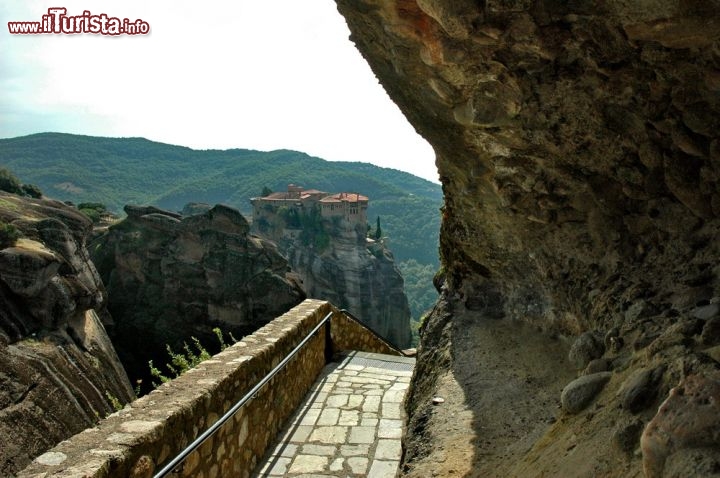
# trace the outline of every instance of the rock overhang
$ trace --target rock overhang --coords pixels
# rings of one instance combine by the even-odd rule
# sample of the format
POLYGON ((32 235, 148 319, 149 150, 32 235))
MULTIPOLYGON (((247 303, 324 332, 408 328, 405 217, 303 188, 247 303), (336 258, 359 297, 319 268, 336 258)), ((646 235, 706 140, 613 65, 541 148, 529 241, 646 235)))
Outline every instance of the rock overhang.
MULTIPOLYGON (((461 284, 490 280, 501 290, 510 310, 520 307, 525 293, 544 297, 540 320, 566 313, 578 316, 565 325, 575 332, 620 313, 636 298, 627 296, 615 303, 606 294, 594 298, 608 301, 603 308, 587 297, 589 291, 612 289, 618 273, 636 287, 642 284, 659 296, 678 286, 665 278, 707 263, 718 252, 710 239, 717 237, 720 210, 718 129, 712 128, 720 116, 720 96, 715 81, 720 63, 718 12, 709 2, 695 2, 690 6, 673 1, 656 1, 650 9, 620 1, 601 4, 515 1, 459 2, 430 1, 337 1, 351 29, 352 38, 390 95, 417 130, 434 146, 445 197, 440 249, 452 290, 475 289, 461 284)), ((717 288, 716 278, 706 284, 717 288)))

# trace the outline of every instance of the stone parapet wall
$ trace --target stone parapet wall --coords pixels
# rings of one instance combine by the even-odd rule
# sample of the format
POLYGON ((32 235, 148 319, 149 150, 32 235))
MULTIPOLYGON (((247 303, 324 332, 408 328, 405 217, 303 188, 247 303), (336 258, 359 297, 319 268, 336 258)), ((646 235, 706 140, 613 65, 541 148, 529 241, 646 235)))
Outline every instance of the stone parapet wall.
MULTIPOLYGON (((361 325, 348 318, 329 303, 318 300, 307 300, 180 377, 165 384, 103 420, 95 427, 79 433, 38 458, 17 477, 150 477, 217 420, 239 400, 291 351, 330 312, 334 312, 331 324, 332 351, 358 350, 399 355, 397 351, 361 325)), ((326 330, 324 326, 288 364, 249 402, 183 463, 181 473, 171 475, 207 478, 227 476, 248 477, 285 422, 304 397, 326 363, 326 330)))
POLYGON ((350 350, 356 350, 368 352, 392 355, 401 355, 396 348, 374 332, 366 327, 361 323, 352 319, 343 313, 340 313, 333 316, 331 327, 331 334, 333 350, 335 352, 350 350))

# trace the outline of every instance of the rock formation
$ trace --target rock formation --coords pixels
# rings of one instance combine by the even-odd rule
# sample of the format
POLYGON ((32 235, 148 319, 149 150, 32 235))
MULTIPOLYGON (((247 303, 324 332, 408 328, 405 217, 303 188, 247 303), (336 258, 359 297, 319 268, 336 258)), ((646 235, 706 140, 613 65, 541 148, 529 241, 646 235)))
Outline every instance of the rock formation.
POLYGON ((84 246, 92 223, 75 209, 57 201, 23 198, 0 191, 0 222, 13 226, 20 237, 0 251, 0 437, 0 476, 10 476, 27 465, 31 459, 63 440, 94 424, 101 418, 113 412, 115 407, 133 399, 133 391, 99 317, 107 317, 105 306, 106 292, 84 246))
POLYGON ((280 248, 284 251, 293 270, 297 271, 309 296, 330 301, 338 307, 346 309, 395 346, 402 348, 409 348, 411 338, 409 305, 404 290, 404 281, 388 248, 380 242, 366 243, 365 232, 340 226, 332 235, 328 248, 321 251, 303 245, 300 241, 289 239, 279 241, 280 248))
POLYGON ((182 352, 184 342, 192 345, 191 337, 196 337, 212 353, 218 345, 212 329, 218 326, 224 334, 232 333, 238 339, 280 315, 304 299, 305 295, 288 266, 273 244, 249 234, 249 224, 236 209, 217 205, 202 213, 186 217, 152 207, 125 206, 127 218, 110 228, 108 232, 92 244, 92 255, 109 293, 108 308, 113 315, 114 325, 108 328, 119 355, 131 378, 149 382, 148 359, 159 367, 169 361, 166 349, 167 344, 176 352, 182 352))
POLYGON ((409 304, 404 291, 404 281, 391 253, 382 240, 366 239, 368 228, 365 209, 369 198, 351 193, 356 202, 336 205, 335 214, 326 214, 330 208, 321 211, 322 202, 316 200, 329 194, 314 190, 305 191, 300 186, 290 185, 288 193, 275 193, 267 197, 254 199, 253 230, 276 243, 292 267, 299 275, 309 297, 327 300, 340 308, 347 310, 395 346, 405 348, 410 346, 411 337, 409 304), (359 197, 365 203, 351 213, 336 213, 343 206, 356 207, 359 197))
MULTIPOLYGON (((715 0, 632 2, 613 0, 599 2, 536 0, 336 0, 352 31, 351 37, 387 91, 419 133, 434 146, 445 195, 441 241, 444 304, 425 326, 410 409, 410 425, 406 469, 410 473, 422 454, 412 434, 432 435, 425 425, 425 400, 435 391, 442 370, 421 365, 431 358, 451 370, 467 351, 454 348, 454 315, 472 313, 479 319, 521 320, 556 336, 573 336, 588 332, 603 338, 603 348, 587 350, 589 373, 612 373, 594 404, 577 414, 564 414, 530 452, 517 454, 514 475, 595 476, 634 476, 643 468, 647 476, 692 476, 700 469, 719 473, 718 443, 686 436, 703 430, 689 428, 682 438, 661 446, 653 434, 665 428, 659 417, 645 431, 641 453, 640 434, 672 387, 702 383, 701 390, 716 390, 720 267, 720 4, 715 0), (569 450, 585 462, 568 459, 569 450), (621 409, 625 399, 632 410, 621 409)), ((475 473, 483 468, 483 441, 473 444, 475 473)), ((680 400, 676 391, 663 409, 670 409, 680 400)), ((583 355, 581 343, 573 351, 573 362, 583 355)))

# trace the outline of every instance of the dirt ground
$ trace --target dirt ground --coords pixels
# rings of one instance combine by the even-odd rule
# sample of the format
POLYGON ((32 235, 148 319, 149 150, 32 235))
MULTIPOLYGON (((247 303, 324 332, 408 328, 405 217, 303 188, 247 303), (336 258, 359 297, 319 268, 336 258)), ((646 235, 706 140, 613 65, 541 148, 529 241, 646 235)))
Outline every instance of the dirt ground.
POLYGON ((598 448, 609 448, 617 416, 603 409, 602 400, 579 415, 566 416, 560 408, 560 395, 563 388, 578 375, 567 360, 568 340, 549 336, 519 322, 479 318, 470 311, 453 318, 452 367, 438 379, 434 395, 443 399, 442 403, 428 407, 424 439, 428 440, 427 455, 413 460, 406 469, 404 476, 421 478, 429 477, 592 476, 638 476, 638 461, 612 453, 598 453, 598 448))

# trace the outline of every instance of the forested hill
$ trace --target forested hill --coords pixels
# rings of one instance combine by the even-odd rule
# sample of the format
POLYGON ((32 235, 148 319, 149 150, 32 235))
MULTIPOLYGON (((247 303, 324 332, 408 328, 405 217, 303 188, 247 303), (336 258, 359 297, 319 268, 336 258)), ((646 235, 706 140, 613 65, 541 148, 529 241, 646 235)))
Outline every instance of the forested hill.
POLYGON ((140 138, 107 138, 54 133, 43 133, 27 136, 0 140, 0 165, 11 170, 26 183, 35 184, 48 196, 75 202, 100 202, 119 213, 125 204, 152 204, 171 210, 180 210, 187 202, 225 203, 249 214, 251 206, 248 199, 259 195, 265 186, 275 191, 286 190, 288 182, 330 192, 358 192, 371 198, 367 217, 374 228, 376 217, 380 215, 383 234, 389 237, 391 249, 402 268, 414 262, 436 269, 438 264, 438 241, 442 195, 441 186, 407 173, 364 163, 330 162, 298 152, 286 150, 266 152, 239 149, 223 150, 198 150, 155 142, 140 138))
POLYGON ((76 202, 98 201, 119 213, 125 204, 152 204, 171 210, 179 210, 188 202, 224 203, 238 208, 245 213, 250 212, 250 198, 259 195, 264 187, 277 191, 286 189, 288 183, 334 192, 344 191, 359 192, 370 197, 369 218, 373 224, 376 216, 381 216, 383 232, 390 237, 395 257, 401 260, 413 258, 423 263, 437 263, 437 241, 442 194, 440 186, 407 173, 363 163, 331 162, 289 150, 266 152, 239 149, 223 150, 198 150, 155 142, 140 138, 106 138, 53 133, 44 133, 22 137, 0 140, 0 163, 28 183, 36 184, 49 196, 76 202))

